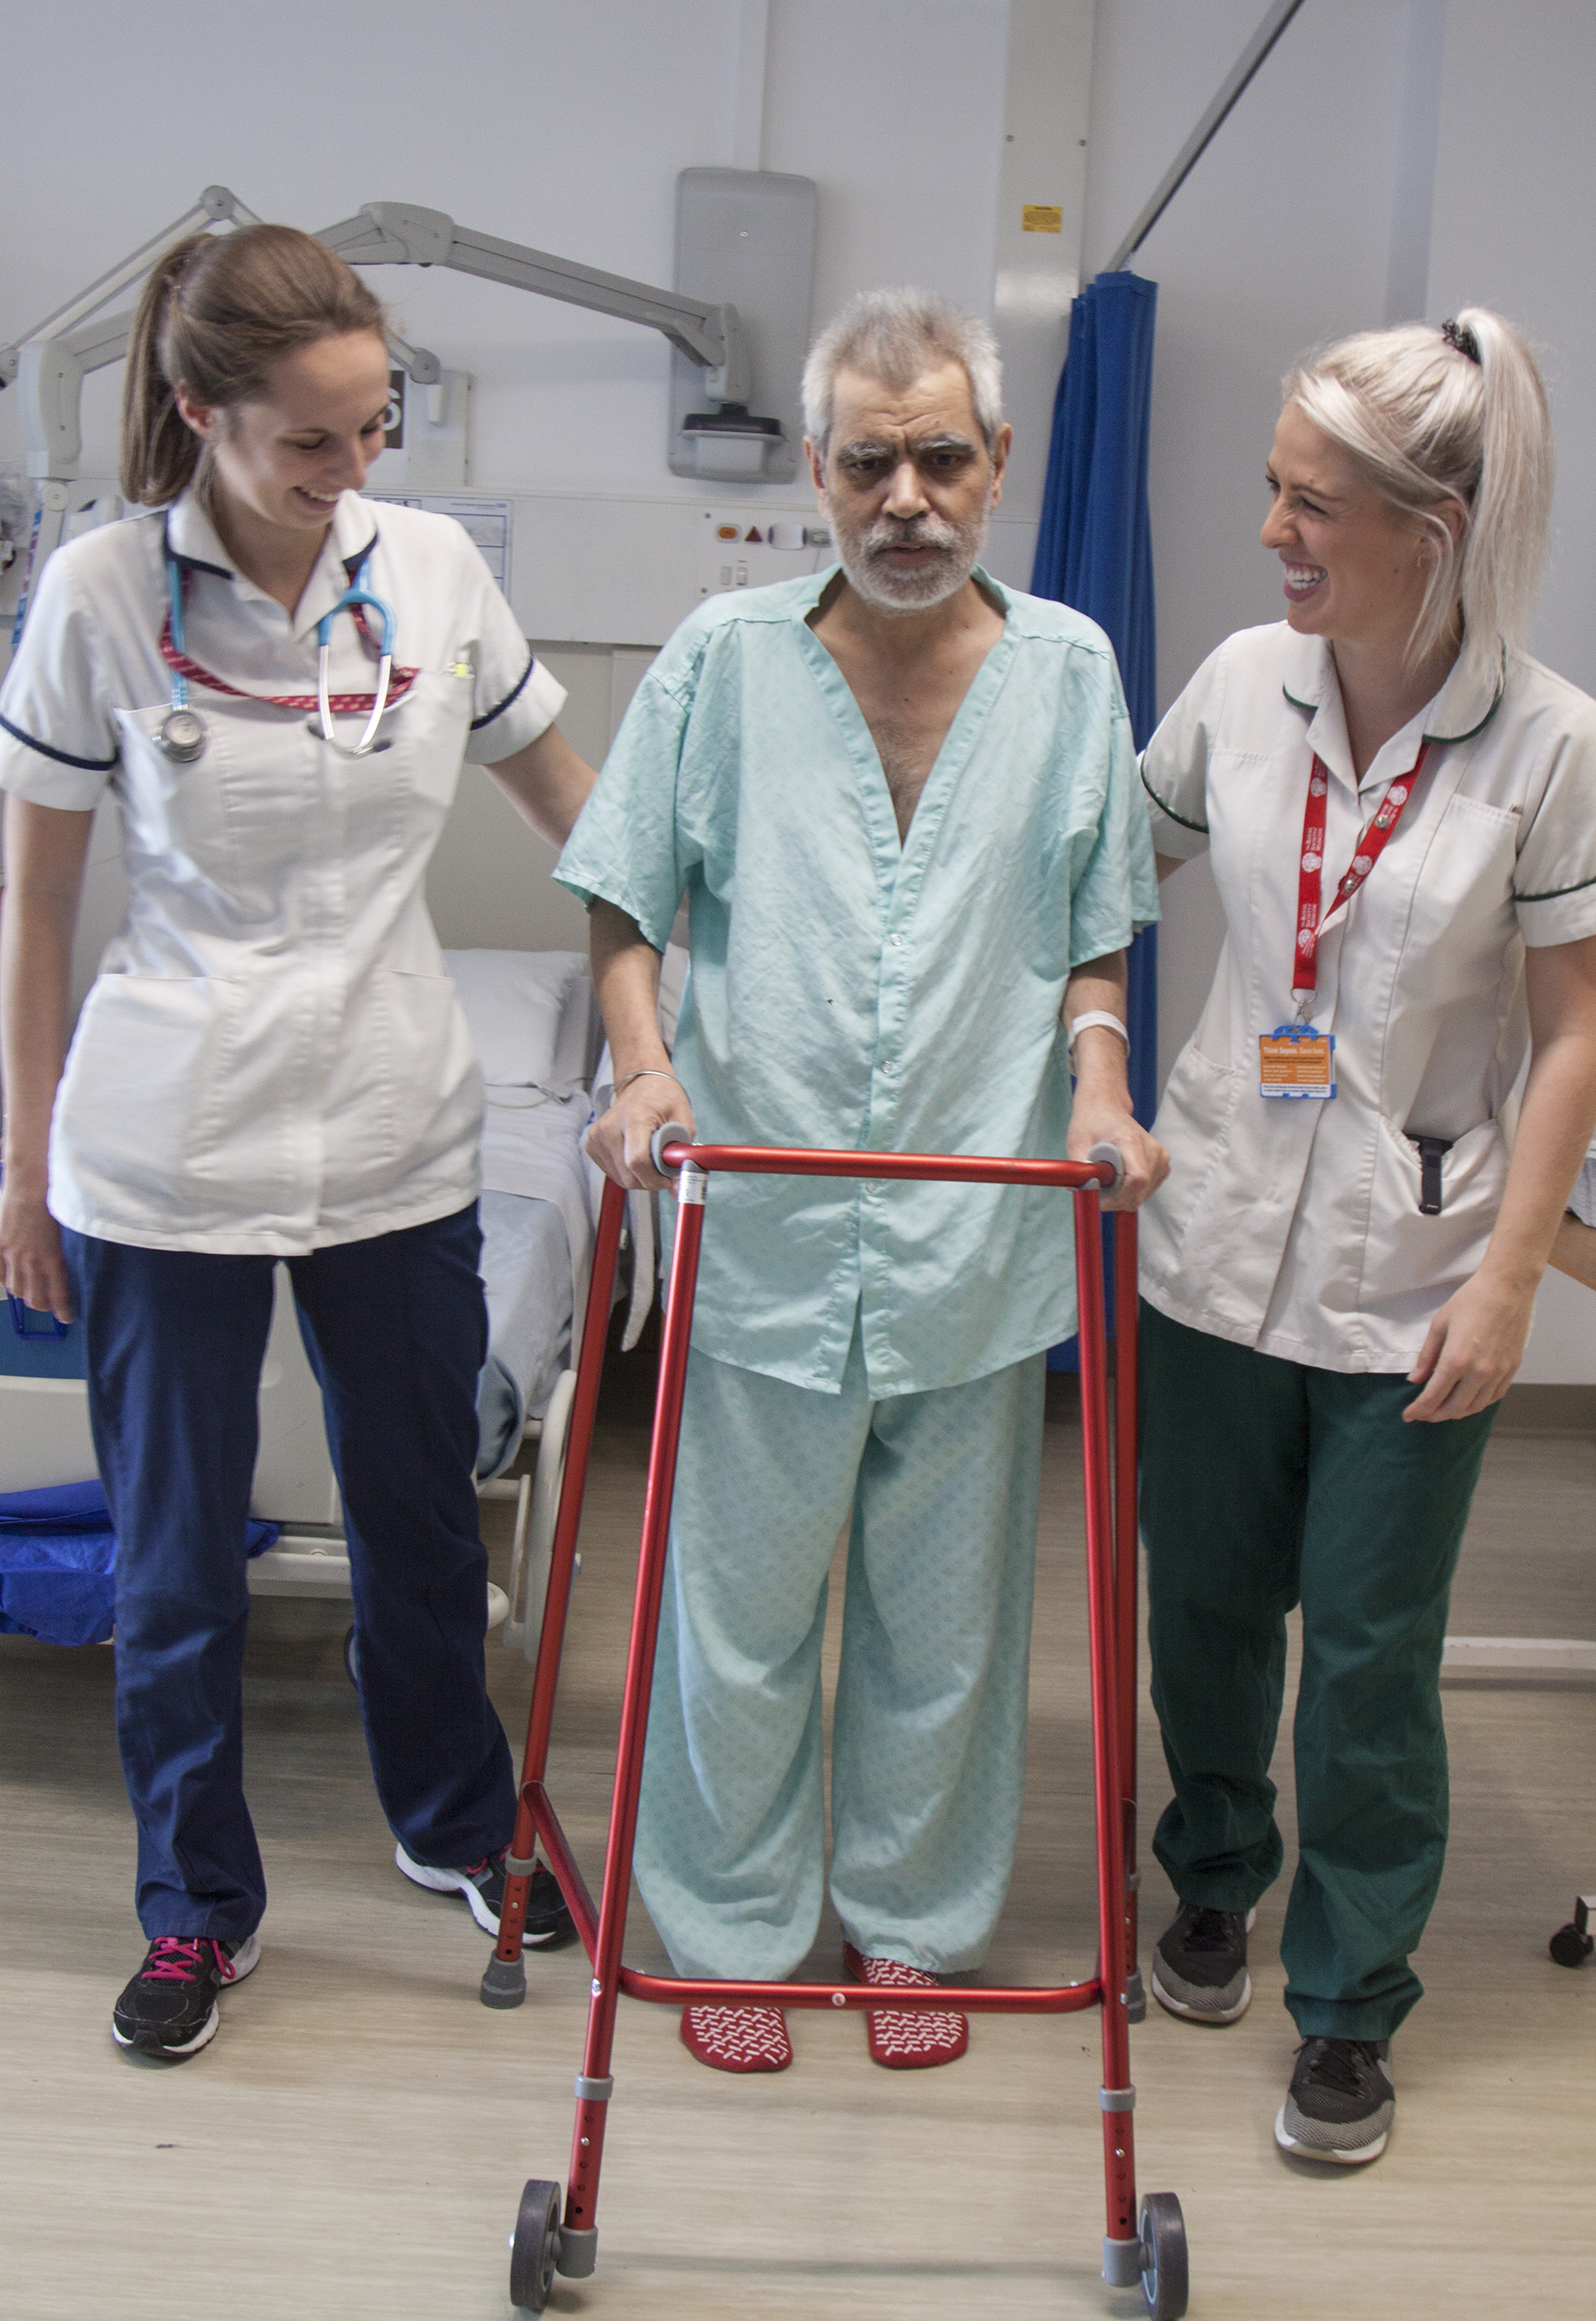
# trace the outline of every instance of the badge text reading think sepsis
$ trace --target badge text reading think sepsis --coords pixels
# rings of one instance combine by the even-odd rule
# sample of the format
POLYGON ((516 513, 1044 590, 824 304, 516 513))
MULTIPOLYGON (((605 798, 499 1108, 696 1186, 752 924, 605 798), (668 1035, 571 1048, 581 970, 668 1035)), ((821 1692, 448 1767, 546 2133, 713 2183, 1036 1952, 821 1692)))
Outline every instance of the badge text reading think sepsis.
POLYGON ((1333 1061, 1334 1036, 1314 1032, 1310 1026, 1290 1024, 1279 1026, 1273 1034, 1260 1034, 1260 1094, 1264 1098, 1327 1100, 1337 1097, 1333 1061))

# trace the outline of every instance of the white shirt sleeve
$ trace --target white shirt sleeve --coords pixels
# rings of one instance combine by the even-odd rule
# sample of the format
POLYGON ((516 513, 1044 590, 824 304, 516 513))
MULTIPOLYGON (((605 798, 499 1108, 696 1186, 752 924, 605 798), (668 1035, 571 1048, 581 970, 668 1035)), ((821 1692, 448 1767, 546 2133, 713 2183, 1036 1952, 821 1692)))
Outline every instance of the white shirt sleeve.
POLYGON ((1596 933, 1596 714, 1567 728, 1556 738, 1538 800, 1528 800, 1514 883, 1514 905, 1519 930, 1527 945, 1539 947, 1574 942, 1596 933))
POLYGON ((1206 851, 1209 843, 1206 792, 1207 767, 1222 714, 1226 686, 1226 646, 1222 646, 1202 664, 1158 726, 1141 758, 1140 771, 1156 853, 1185 860, 1206 851))
POLYGON ((556 721, 567 697, 565 690, 536 659, 514 615, 475 545, 461 534, 472 568, 472 623, 476 649, 474 705, 466 761, 485 766, 509 757, 534 742, 556 721))
POLYGON ((1596 1142, 1594 1142, 1569 1197, 1568 1207, 1580 1221, 1596 1229, 1596 1142))
POLYGON ((22 640, 0 692, 0 787, 31 801, 64 810, 90 811, 97 806, 119 761, 120 731, 91 608, 77 581, 69 549, 51 556, 40 578, 22 640))

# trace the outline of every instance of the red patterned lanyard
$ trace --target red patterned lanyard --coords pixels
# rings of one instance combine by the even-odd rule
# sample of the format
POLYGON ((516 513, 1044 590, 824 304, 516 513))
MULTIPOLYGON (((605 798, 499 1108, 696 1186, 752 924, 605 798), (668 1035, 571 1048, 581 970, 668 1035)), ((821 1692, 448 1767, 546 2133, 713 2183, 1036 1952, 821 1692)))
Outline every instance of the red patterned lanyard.
POLYGON ((1320 915, 1321 878, 1327 829, 1328 776, 1321 760, 1314 755, 1304 814, 1292 988, 1294 995, 1310 995, 1317 987, 1316 954, 1323 922, 1361 888, 1391 838, 1425 765, 1431 746, 1425 741, 1408 775, 1391 783, 1381 804, 1360 835, 1351 861, 1336 891, 1328 912, 1320 915))
MULTIPOLYGON (((219 678, 177 648, 173 640, 171 614, 168 611, 159 641, 160 655, 168 668, 189 681, 230 697, 257 701, 290 710, 316 712, 320 706, 317 693, 286 696, 257 695, 234 687, 219 678)), ((329 709, 335 714, 369 714, 376 703, 375 692, 330 694, 329 709)), ((419 668, 394 668, 387 698, 394 703, 405 696, 420 673, 419 668)), ((349 609, 365 642, 374 651, 377 650, 360 605, 349 609)), ((187 571, 183 569, 181 585, 186 601, 187 590, 187 571)))

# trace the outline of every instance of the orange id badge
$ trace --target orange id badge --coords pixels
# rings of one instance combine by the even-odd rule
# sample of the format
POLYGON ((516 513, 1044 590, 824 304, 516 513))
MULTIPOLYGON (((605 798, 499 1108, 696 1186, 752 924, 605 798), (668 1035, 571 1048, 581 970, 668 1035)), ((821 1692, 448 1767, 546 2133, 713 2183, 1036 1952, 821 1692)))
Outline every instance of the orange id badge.
POLYGON ((1317 1033, 1309 1024, 1289 1024, 1279 1026, 1273 1033, 1260 1035, 1260 1095, 1265 1098, 1294 1100, 1328 1100, 1337 1097, 1333 1056, 1335 1035, 1317 1033))

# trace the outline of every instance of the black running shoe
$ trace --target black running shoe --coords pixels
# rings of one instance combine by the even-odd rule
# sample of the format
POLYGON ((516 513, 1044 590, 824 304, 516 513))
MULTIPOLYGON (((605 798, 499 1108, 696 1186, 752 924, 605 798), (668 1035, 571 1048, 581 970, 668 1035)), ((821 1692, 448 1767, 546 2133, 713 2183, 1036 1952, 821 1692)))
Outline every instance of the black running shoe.
POLYGON ((1154 1951, 1151 1973, 1153 1993, 1165 2010, 1182 2018, 1223 2025, 1238 2020, 1250 2004, 1251 1989, 1247 1960, 1247 1937, 1254 1915, 1223 1911, 1182 1902, 1174 1921, 1160 1938, 1154 1951))
POLYGON ((1275 2123, 1275 2140, 1282 2149, 1303 2157, 1340 2165, 1358 2165, 1376 2159, 1385 2147, 1394 2112, 1394 2088, 1383 2066, 1389 2055, 1389 2042, 1311 2036, 1301 2045, 1287 2095, 1275 2123))
POLYGON ((253 1971, 261 1952, 258 1936, 253 1933, 237 1944, 206 1937, 160 1936, 151 1941, 142 1967, 125 1987, 113 2009, 113 2032, 117 2043, 141 2053, 177 2060, 196 2052, 212 2041, 219 2026, 218 1993, 253 1971))
MULTIPOLYGON (((395 1848, 395 1864, 410 1880, 431 1891, 461 1894, 478 1925, 496 1940, 500 1930, 500 1916, 505 1888, 504 1848, 464 1869, 443 1868, 417 1861, 400 1843, 395 1848)), ((522 1938, 524 1946, 557 1948, 574 1938, 575 1927, 553 1874, 540 1863, 531 1873, 522 1938)))

